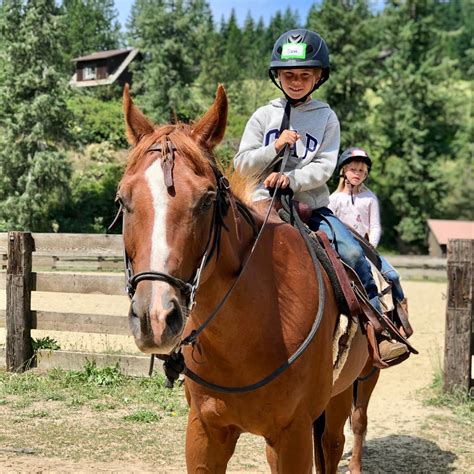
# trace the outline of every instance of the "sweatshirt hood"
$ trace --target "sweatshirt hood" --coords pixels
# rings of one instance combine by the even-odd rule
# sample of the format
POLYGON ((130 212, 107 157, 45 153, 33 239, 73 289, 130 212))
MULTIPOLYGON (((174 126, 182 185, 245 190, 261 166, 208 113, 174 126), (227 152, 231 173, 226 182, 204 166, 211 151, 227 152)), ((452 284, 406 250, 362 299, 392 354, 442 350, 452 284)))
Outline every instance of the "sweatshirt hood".
MULTIPOLYGON (((327 103, 314 99, 313 99, 308 102, 293 108, 294 110, 303 111, 305 112, 317 109, 322 109, 329 108, 329 105, 327 103)), ((271 105, 277 108, 285 108, 287 100, 283 98, 279 98, 271 101, 270 102, 271 105)))

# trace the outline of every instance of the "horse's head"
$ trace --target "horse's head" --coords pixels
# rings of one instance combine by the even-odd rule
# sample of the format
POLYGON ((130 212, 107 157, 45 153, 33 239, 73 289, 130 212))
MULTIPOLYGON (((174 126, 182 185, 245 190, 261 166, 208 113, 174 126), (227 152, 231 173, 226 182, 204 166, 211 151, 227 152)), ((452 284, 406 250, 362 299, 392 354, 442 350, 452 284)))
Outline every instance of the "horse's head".
POLYGON ((132 298, 129 314, 130 326, 137 345, 145 353, 170 353, 179 342, 184 329, 190 298, 190 287, 214 240, 214 226, 219 198, 222 190, 219 186, 219 175, 213 155, 213 149, 223 138, 227 117, 227 98, 223 87, 219 86, 214 104, 202 118, 193 125, 178 124, 155 127, 132 102, 126 85, 124 92, 124 111, 128 141, 132 147, 127 167, 119 186, 117 198, 124 212, 123 236, 129 275, 129 285, 132 298))

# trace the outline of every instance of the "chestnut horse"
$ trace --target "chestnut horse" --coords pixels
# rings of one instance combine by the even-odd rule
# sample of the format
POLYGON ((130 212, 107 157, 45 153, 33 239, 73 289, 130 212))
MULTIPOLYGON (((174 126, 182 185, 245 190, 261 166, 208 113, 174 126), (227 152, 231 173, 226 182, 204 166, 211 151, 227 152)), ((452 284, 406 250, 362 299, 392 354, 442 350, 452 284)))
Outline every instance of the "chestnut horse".
POLYGON ((177 124, 155 127, 132 102, 126 85, 124 93, 124 112, 128 139, 132 147, 127 167, 119 186, 117 198, 123 210, 123 235, 131 300, 129 323, 139 350, 149 354, 171 354, 191 335, 200 334, 191 346, 182 347, 187 371, 208 382, 203 384, 187 376, 185 380, 185 392, 190 407, 186 438, 186 459, 188 472, 224 473, 241 432, 248 432, 265 437, 268 462, 272 473, 308 473, 312 471, 314 449, 317 467, 320 472, 336 472, 344 444, 343 425, 350 413, 347 394, 352 394, 352 385, 368 361, 367 341, 359 329, 353 341, 348 360, 337 380, 333 383, 333 337, 338 319, 336 300, 327 275, 315 266, 299 232, 272 214, 262 231, 265 207, 251 202, 250 197, 236 187, 232 192, 218 168, 213 151, 224 135, 227 118, 227 99, 223 87, 219 85, 214 103, 203 117, 192 125, 177 124), (256 232, 260 229, 258 244, 254 245, 256 232), (217 391, 216 386, 235 388, 217 391))

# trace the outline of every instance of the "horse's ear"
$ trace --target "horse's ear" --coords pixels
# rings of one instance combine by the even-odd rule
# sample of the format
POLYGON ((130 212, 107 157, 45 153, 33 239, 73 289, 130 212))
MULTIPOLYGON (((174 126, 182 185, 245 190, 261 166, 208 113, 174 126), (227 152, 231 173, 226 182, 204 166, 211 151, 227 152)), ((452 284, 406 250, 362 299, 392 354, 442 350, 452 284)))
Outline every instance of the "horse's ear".
POLYGON ((223 139, 226 127, 228 107, 226 92, 223 86, 219 84, 217 89, 216 96, 214 103, 202 118, 198 122, 193 125, 192 130, 193 135, 200 144, 207 149, 211 150, 223 139))
POLYGON ((153 125, 138 108, 134 105, 129 93, 129 85, 125 84, 123 95, 123 106, 125 121, 127 138, 130 145, 135 146, 143 136, 153 133, 154 129, 153 125))

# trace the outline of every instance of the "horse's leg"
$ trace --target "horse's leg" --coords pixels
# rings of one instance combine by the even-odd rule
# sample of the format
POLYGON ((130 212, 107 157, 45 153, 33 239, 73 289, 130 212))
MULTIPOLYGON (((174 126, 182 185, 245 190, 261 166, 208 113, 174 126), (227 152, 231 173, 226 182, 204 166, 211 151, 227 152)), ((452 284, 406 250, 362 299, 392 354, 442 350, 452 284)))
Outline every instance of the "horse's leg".
POLYGON ((348 468, 351 473, 357 474, 362 472, 362 458, 363 446, 367 428, 367 411, 370 398, 380 375, 380 370, 372 366, 372 361, 369 360, 360 376, 363 379, 367 377, 365 380, 360 380, 355 383, 353 406, 351 418, 351 427, 353 432, 354 438, 352 453, 348 468))
POLYGON ((312 424, 310 419, 301 417, 292 421, 290 425, 281 430, 276 440, 266 439, 266 452, 267 458, 272 474, 291 474, 295 473, 302 474, 311 474, 313 461, 311 428, 312 424))
POLYGON ((322 441, 324 457, 324 474, 336 473, 341 458, 343 453, 345 440, 344 431, 344 426, 351 414, 352 398, 352 385, 348 389, 331 398, 325 412, 325 426, 322 441))
POLYGON ((240 432, 232 427, 225 427, 220 429, 216 429, 205 426, 195 411, 191 408, 189 415, 186 436, 186 461, 188 473, 210 473, 214 474, 225 473, 228 462, 234 451, 240 432))
POLYGON ((325 462, 323 446, 323 438, 325 426, 325 412, 323 412, 318 419, 313 422, 313 439, 314 455, 316 471, 318 473, 325 473, 325 462))

